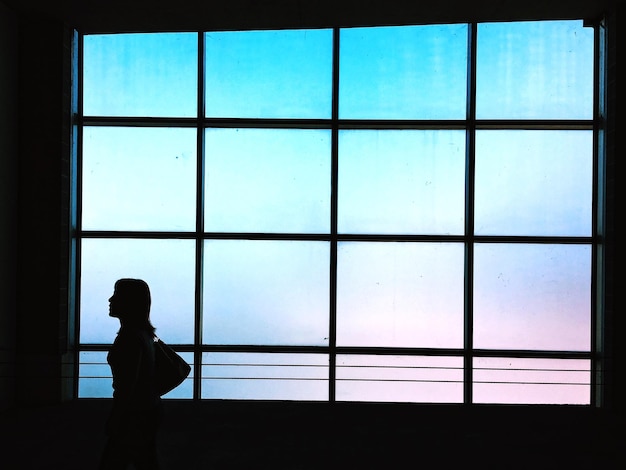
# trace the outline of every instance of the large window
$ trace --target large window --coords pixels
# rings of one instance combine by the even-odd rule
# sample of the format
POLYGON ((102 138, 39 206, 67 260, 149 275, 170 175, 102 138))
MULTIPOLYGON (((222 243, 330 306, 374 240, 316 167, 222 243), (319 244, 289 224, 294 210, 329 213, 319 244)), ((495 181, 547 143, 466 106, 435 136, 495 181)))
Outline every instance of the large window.
POLYGON ((108 298, 118 277, 140 277, 148 282, 153 294, 152 320, 159 336, 182 352, 194 368, 189 380, 168 395, 178 398, 397 402, 595 404, 601 346, 595 338, 601 312, 595 299, 603 281, 597 264, 601 242, 599 180, 598 64, 595 29, 577 21, 524 22, 290 30, 83 35, 79 37, 76 236, 79 363, 78 397, 109 397, 112 391, 106 352, 120 325, 107 315, 108 298))

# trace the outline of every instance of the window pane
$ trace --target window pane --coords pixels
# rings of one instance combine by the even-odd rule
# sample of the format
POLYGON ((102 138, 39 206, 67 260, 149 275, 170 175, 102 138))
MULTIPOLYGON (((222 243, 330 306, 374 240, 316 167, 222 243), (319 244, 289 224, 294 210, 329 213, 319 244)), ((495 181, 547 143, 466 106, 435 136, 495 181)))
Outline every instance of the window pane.
POLYGON ((338 246, 337 303, 337 346, 432 347, 463 347, 463 245, 443 243, 341 242, 338 246))
POLYGON ((331 113, 332 83, 332 30, 318 30, 211 32, 205 35, 206 67, 206 117, 271 118, 329 118, 331 113))
POLYGON ((338 209, 338 229, 340 233, 395 233, 462 234, 464 230, 465 164, 465 131, 341 131, 339 143, 338 209))
POLYGON ((116 116, 160 116, 189 117, 197 115, 197 45, 198 41, 196 33, 168 33, 136 34, 84 35, 83 84, 83 107, 85 115, 116 116))
POLYGON ((591 119, 593 114, 593 27, 583 27, 582 21, 540 21, 542 22, 492 23, 478 23, 477 48, 477 95, 476 114, 478 118, 492 119, 501 118, 528 119, 591 119))
POLYGON ((402 119, 464 119, 466 111, 467 37, 467 24, 442 25, 363 28, 341 29, 340 49, 339 118, 402 119))
POLYGON ((189 399, 193 398, 194 365, 194 354, 191 352, 180 352, 179 350, 178 354, 191 366, 191 370, 189 376, 178 386, 163 396, 164 399, 189 399))
POLYGON ((195 129, 158 128, 86 127, 84 131, 83 143, 82 228, 88 230, 191 230, 195 229, 196 209, 196 133, 195 129))
POLYGON ((593 162, 593 136, 591 131, 489 131, 476 132, 475 234, 515 235, 540 235, 591 236, 593 162))
POLYGON ((329 265, 329 245, 325 242, 228 240, 213 240, 205 242, 203 321, 203 338, 205 344, 279 345, 328 345, 329 265))
POLYGON ((107 352, 95 351, 82 351, 79 355, 79 377, 78 398, 112 398, 112 375, 110 367, 107 362, 107 352))
POLYGON ((113 293, 115 281, 121 278, 131 277, 145 280, 150 288, 152 300, 150 318, 156 329, 156 334, 169 344, 193 343, 194 321, 194 294, 195 290, 194 271, 195 242, 187 240, 93 239, 84 239, 82 243, 81 264, 81 285, 80 304, 81 320, 80 343, 97 343, 112 344, 119 329, 119 320, 108 316, 109 299, 113 293))
POLYGON ((459 403, 463 401, 463 359, 459 357, 387 356, 337 355, 337 378, 336 397, 337 401, 413 402, 436 402, 459 403))
POLYGON ((203 353, 202 380, 202 398, 222 399, 285 400, 328 400, 328 356, 323 354, 235 353, 203 353))
MULTIPOLYGON (((107 352, 95 351, 80 352, 79 375, 79 385, 78 398, 112 398, 112 375, 110 367, 107 361, 107 352)), ((162 397, 165 398, 193 398, 193 353, 179 352, 183 359, 192 366, 191 373, 179 386, 162 397)))
POLYGON ((328 232, 330 216, 330 132, 325 130, 211 129, 206 131, 205 227, 207 231, 242 232, 328 232))
POLYGON ((542 404, 590 404, 590 372, 590 360, 553 359, 496 358, 474 358, 473 387, 474 403, 542 404))
POLYGON ((475 246, 474 295, 474 346, 478 348, 590 351, 591 270, 591 247, 587 245, 480 244, 475 246))

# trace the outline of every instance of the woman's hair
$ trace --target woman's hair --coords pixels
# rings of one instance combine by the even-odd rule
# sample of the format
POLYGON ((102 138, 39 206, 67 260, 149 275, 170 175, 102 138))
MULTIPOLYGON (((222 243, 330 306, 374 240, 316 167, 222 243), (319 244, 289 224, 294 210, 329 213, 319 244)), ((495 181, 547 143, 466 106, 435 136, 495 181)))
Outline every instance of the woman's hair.
POLYGON ((154 332, 155 328, 152 325, 149 318, 150 313, 151 301, 150 289, 147 283, 141 279, 123 278, 115 282, 115 294, 122 307, 123 319, 125 324, 154 332))

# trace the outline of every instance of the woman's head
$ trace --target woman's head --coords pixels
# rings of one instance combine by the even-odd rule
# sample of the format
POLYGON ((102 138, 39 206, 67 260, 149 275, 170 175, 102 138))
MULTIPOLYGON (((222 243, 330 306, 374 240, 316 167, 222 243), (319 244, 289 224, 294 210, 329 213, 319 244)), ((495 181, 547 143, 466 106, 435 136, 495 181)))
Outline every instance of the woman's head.
POLYGON ((118 318, 125 324, 131 324, 139 327, 144 326, 152 328, 149 319, 151 300, 150 290, 148 284, 144 281, 140 279, 123 278, 116 281, 113 294, 109 301, 109 315, 118 318))

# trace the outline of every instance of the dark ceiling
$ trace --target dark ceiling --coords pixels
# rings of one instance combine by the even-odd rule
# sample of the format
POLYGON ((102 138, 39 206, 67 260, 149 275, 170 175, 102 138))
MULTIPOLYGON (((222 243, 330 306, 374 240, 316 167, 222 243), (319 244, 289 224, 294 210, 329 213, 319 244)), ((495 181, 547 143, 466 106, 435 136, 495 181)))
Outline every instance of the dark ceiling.
POLYGON ((622 0, 431 0, 177 0, 0 0, 4 4, 16 10, 22 18, 28 19, 29 15, 43 15, 61 20, 83 32, 111 32, 221 29, 257 29, 268 28, 353 26, 373 24, 395 24, 443 22, 491 21, 534 19, 597 18, 622 0))

